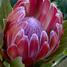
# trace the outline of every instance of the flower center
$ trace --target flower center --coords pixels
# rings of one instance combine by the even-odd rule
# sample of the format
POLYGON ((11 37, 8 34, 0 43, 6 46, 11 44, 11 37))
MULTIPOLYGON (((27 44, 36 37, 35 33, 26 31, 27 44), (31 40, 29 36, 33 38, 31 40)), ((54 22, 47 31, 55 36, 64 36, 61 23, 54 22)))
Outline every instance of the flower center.
POLYGON ((28 38, 30 38, 34 32, 35 33, 38 35, 39 38, 42 30, 42 27, 39 21, 36 19, 32 17, 26 17, 28 18, 23 19, 27 21, 26 26, 24 30, 26 35, 28 35, 28 38))

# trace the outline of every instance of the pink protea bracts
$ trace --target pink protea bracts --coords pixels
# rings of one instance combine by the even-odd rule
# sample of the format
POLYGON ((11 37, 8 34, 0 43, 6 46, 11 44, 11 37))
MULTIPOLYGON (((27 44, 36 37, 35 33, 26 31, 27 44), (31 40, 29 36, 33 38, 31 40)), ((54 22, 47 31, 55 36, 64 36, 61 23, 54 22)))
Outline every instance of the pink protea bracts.
POLYGON ((35 63, 41 59, 48 57, 50 55, 56 51, 56 50, 59 46, 60 40, 63 34, 63 16, 61 12, 56 6, 54 3, 51 3, 51 5, 49 0, 18 0, 12 11, 7 18, 7 22, 4 33, 4 42, 7 47, 7 53, 10 59, 12 60, 19 56, 22 57, 22 61, 25 63, 23 64, 30 65, 32 64, 35 63))

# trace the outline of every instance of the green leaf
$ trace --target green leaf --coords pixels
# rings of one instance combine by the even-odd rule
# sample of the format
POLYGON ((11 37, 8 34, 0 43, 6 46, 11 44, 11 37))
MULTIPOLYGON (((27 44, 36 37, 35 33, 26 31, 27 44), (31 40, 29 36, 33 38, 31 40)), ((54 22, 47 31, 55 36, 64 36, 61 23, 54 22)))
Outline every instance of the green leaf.
POLYGON ((9 13, 11 12, 12 8, 10 4, 9 0, 0 0, 0 49, 3 45, 3 32, 6 22, 4 22, 9 13))
POLYGON ((4 60, 3 59, 1 55, 0 56, 0 61, 4 60))
POLYGON ((3 61, 4 67, 10 67, 10 64, 8 62, 4 61, 4 63, 3 61))
POLYGON ((50 63, 46 64, 45 63, 40 66, 41 67, 51 67, 52 65, 50 63))
POLYGON ((22 65, 22 59, 19 57, 15 59, 10 65, 10 67, 25 67, 23 63, 22 65))
POLYGON ((0 25, 3 29, 3 20, 6 19, 6 18, 11 11, 12 9, 11 5, 9 1, 10 0, 0 0, 0 25))
POLYGON ((11 5, 9 1, 10 0, 0 0, 1 1, 0 10, 0 18, 6 18, 12 9, 11 5))
POLYGON ((63 53, 67 56, 67 48, 66 48, 63 53))
POLYGON ((0 30, 0 50, 2 48, 3 44, 3 34, 1 28, 0 30))

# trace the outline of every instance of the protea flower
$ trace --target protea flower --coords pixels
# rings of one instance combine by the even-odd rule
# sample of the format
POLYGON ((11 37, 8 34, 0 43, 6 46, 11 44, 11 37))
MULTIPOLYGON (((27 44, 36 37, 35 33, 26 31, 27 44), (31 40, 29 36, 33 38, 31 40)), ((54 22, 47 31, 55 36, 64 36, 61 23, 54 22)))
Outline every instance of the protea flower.
POLYGON ((7 22, 6 27, 4 33, 4 43, 6 44, 7 52, 8 55, 11 60, 13 60, 17 57, 19 56, 23 58, 22 59, 23 63, 27 66, 33 64, 42 59, 47 57, 56 51, 59 46, 60 40, 63 34, 63 16, 61 12, 54 3, 50 3, 50 1, 48 0, 18 0, 13 9, 11 13, 9 14, 7 18, 7 22))

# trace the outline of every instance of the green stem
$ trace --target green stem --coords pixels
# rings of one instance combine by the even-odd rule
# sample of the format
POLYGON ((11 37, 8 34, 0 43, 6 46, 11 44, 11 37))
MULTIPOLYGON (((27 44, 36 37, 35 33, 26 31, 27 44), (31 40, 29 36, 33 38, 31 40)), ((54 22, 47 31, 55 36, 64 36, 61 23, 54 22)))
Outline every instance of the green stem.
POLYGON ((60 55, 56 57, 53 61, 54 63, 53 62, 52 67, 55 67, 63 61, 66 56, 66 54, 65 56, 62 52, 60 55))

